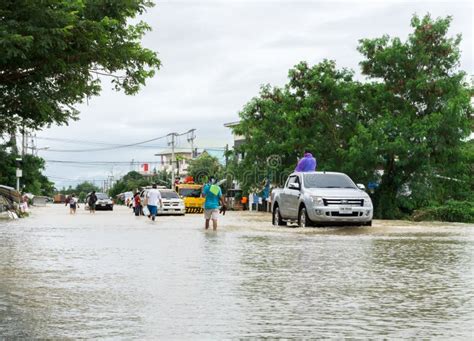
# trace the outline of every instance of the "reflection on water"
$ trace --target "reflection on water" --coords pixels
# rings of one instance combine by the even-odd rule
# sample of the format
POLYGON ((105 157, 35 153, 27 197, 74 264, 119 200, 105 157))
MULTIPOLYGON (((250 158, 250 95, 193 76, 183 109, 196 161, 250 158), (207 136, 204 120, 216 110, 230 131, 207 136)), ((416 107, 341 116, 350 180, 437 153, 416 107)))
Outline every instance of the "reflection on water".
POLYGON ((202 216, 162 217, 154 224, 142 218, 136 218, 125 208, 110 212, 98 212, 95 217, 80 210, 76 216, 69 216, 63 206, 37 209, 31 218, 0 224, 0 337, 62 338, 239 338, 269 337, 394 338, 472 338, 474 313, 473 243, 473 226, 458 224, 414 224, 403 222, 377 222, 373 228, 335 228, 313 229, 276 228, 269 225, 269 216, 231 213, 223 217, 218 232, 204 231, 202 216))

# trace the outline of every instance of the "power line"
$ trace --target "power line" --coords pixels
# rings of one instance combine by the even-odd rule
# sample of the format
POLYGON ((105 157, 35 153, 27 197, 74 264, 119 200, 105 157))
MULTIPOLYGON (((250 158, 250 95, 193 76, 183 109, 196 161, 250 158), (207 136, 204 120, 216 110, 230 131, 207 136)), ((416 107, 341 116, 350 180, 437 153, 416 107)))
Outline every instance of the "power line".
POLYGON ((46 151, 55 152, 89 152, 102 151, 119 149, 131 147, 139 145, 158 140, 162 139, 167 137, 169 135, 165 135, 163 136, 162 136, 147 140, 129 144, 117 145, 109 147, 100 148, 88 149, 68 149, 64 150, 60 149, 49 149, 46 151))
POLYGON ((67 178, 54 176, 50 176, 46 175, 48 178, 52 179, 56 179, 66 181, 88 181, 90 182, 103 181, 107 179, 100 179, 92 178, 94 179, 86 178, 77 178, 75 179, 71 178, 67 178))
MULTIPOLYGON (((35 136, 36 140, 37 139, 48 141, 53 141, 72 144, 85 145, 99 145, 113 147, 119 147, 121 148, 127 145, 113 143, 109 143, 100 141, 94 141, 77 139, 59 138, 41 137, 35 136)), ((169 147, 161 145, 139 145, 139 144, 132 147, 151 149, 168 149, 169 147)), ((195 138, 194 131, 190 130, 189 132, 183 133, 178 135, 182 135, 189 134, 187 139, 192 145, 195 138)), ((214 150, 218 151, 225 150, 225 148, 221 147, 201 147, 198 149, 214 150)), ((175 146, 175 150, 188 150, 188 147, 181 147, 175 146)), ((59 150, 49 148, 47 149, 39 149, 45 151, 50 151, 54 152, 59 150)))
MULTIPOLYGON (((114 147, 119 147, 124 145, 122 144, 110 143, 98 141, 90 141, 75 139, 56 138, 40 137, 35 137, 38 139, 48 141, 66 143, 80 145, 100 145, 114 147)), ((151 145, 138 145, 135 147, 146 148, 165 148, 165 146, 151 145)))
MULTIPOLYGON (((109 147, 86 149, 52 149, 50 148, 44 151, 53 152, 87 152, 102 151, 118 149, 125 148, 136 147, 143 148, 166 149, 165 146, 150 145, 146 146, 142 146, 143 144, 159 140, 174 135, 175 137, 189 134, 189 133, 195 130, 190 130, 183 133, 171 133, 166 135, 151 139, 130 144, 113 144, 104 142, 96 141, 87 141, 83 140, 58 138, 38 137, 36 138, 45 140, 62 142, 78 144, 92 144, 108 146, 109 147)), ((175 147, 175 149, 189 149, 182 147, 175 147)))
MULTIPOLYGON (((80 161, 60 160, 50 160, 46 159, 45 161, 51 163, 56 163, 75 164, 79 164, 100 165, 109 165, 118 164, 129 165, 131 161, 80 161)), ((156 161, 135 161, 132 163, 159 163, 161 162, 154 160, 156 161)))

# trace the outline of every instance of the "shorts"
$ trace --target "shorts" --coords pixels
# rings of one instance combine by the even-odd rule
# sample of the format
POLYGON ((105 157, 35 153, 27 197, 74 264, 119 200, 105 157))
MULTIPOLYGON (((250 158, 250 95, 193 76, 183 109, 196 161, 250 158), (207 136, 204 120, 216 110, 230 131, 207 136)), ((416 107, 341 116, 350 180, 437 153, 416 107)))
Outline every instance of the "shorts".
POLYGON ((157 206, 151 205, 147 205, 147 207, 150 213, 150 215, 155 216, 157 215, 157 206))
POLYGON ((76 209, 76 204, 70 204, 70 208, 72 209, 76 209))
POLYGON ((206 220, 208 220, 212 219, 213 220, 217 220, 219 215, 219 209, 204 209, 204 215, 206 220))
POLYGON ((89 203, 89 208, 93 210, 95 210, 96 206, 96 204, 94 203, 89 203))

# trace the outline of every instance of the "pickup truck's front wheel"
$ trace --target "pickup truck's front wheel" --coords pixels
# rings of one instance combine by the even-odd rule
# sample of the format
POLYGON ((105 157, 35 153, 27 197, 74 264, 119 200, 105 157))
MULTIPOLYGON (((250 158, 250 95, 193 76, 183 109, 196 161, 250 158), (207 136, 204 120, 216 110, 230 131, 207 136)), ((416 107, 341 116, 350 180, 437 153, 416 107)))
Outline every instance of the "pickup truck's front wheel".
POLYGON ((305 207, 301 207, 299 212, 298 219, 298 226, 303 228, 306 227, 312 226, 311 220, 309 218, 305 207))
POLYGON ((284 226, 287 224, 283 220, 280 213, 279 206, 277 205, 276 204, 273 210, 272 221, 273 225, 278 226, 284 226))

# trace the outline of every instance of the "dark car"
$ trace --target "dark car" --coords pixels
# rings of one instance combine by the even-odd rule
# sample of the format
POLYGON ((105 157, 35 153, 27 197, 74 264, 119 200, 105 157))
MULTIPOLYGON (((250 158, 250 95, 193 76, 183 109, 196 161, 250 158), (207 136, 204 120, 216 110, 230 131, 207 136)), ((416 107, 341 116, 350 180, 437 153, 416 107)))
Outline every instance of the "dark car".
MULTIPOLYGON (((114 204, 112 200, 107 194, 103 193, 96 193, 97 198, 96 205, 96 210, 113 210, 113 206, 114 204)), ((89 208, 88 204, 89 200, 89 197, 91 193, 89 193, 86 198, 85 203, 86 201, 85 208, 87 211, 89 208)))

